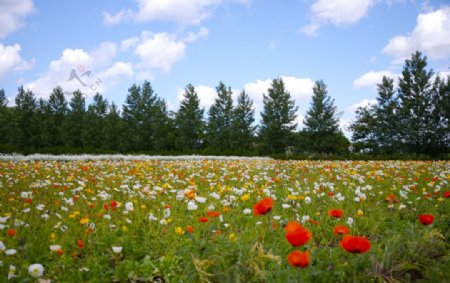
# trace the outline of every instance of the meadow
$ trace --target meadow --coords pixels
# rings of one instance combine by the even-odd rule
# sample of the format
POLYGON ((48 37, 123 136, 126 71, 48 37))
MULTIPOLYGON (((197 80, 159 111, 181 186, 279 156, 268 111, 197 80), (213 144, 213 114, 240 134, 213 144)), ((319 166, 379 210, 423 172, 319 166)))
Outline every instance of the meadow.
POLYGON ((197 159, 170 160, 152 159, 42 160, 2 159, 0 164, 0 282, 293 282, 449 282, 450 278, 450 161, 286 161, 263 159, 197 159))

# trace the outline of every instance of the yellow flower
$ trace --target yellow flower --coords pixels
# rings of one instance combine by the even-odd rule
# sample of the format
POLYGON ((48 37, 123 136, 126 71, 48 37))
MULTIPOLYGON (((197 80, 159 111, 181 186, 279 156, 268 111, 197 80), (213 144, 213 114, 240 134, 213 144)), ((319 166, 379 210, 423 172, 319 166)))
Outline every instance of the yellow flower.
POLYGON ((244 194, 241 198, 242 201, 246 201, 250 199, 250 195, 248 194, 244 194))
POLYGON ((234 233, 231 233, 229 236, 229 240, 234 242, 235 240, 236 242, 236 238, 234 233))
POLYGON ((359 216, 365 215, 364 214, 364 212, 360 209, 358 209, 357 214, 359 216))
POLYGON ((51 242, 54 242, 56 237, 56 235, 53 231, 50 235, 50 237, 49 237, 51 242))
POLYGON ((176 227, 175 229, 175 233, 179 235, 182 235, 186 232, 180 227, 176 227))
POLYGON ((146 209, 146 207, 143 203, 140 207, 142 208, 140 209, 146 209))
POLYGON ((90 218, 84 217, 80 219, 79 223, 82 225, 87 225, 85 224, 89 223, 89 219, 90 218))

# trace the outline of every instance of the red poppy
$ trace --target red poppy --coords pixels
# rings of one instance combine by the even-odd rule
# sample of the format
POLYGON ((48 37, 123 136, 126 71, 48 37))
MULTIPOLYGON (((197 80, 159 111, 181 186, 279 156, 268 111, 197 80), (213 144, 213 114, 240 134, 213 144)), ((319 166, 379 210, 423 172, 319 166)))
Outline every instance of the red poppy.
POLYGON ((204 223, 207 222, 208 222, 208 218, 206 217, 199 217, 199 221, 204 223))
POLYGON ((333 233, 336 235, 345 235, 350 233, 350 230, 347 226, 343 225, 336 225, 333 230, 333 233))
POLYGON ((117 208, 118 204, 118 202, 116 201, 110 201, 110 202, 109 206, 113 209, 117 208))
POLYGON ((343 215, 343 211, 339 209, 332 209, 328 211, 328 214, 332 217, 337 218, 341 218, 343 215))
POLYGON ((312 235, 310 231, 306 228, 299 224, 298 222, 292 221, 293 222, 289 222, 285 228, 286 232, 285 236, 288 242, 293 246, 301 246, 303 245, 311 239, 312 235))
POLYGON ((254 205, 253 208, 253 214, 257 216, 266 214, 272 210, 274 203, 273 199, 269 197, 267 197, 262 200, 254 205))
POLYGON ((434 220, 434 216, 430 214, 423 214, 418 216, 420 222, 424 225, 428 225, 432 224, 434 220))
POLYGON ((371 244, 369 240, 365 237, 357 236, 345 235, 340 242, 340 246, 347 251, 351 253, 364 253, 371 249, 371 244))
POLYGON ((445 193, 444 191, 444 197, 446 198, 450 198, 450 191, 446 191, 445 193))
POLYGON ((64 252, 63 251, 62 249, 59 249, 55 252, 60 256, 62 256, 64 252))
POLYGON ((32 199, 28 198, 26 198, 25 201, 25 203, 31 203, 32 201, 32 199))
POLYGON ((187 232, 192 233, 194 232, 194 228, 191 226, 187 226, 186 229, 187 232))
POLYGON ((85 243, 81 240, 78 240, 77 243, 78 248, 83 249, 85 247, 85 243))
POLYGON ((207 215, 210 217, 216 217, 220 216, 221 213, 218 211, 207 211, 207 215))
POLYGON ((292 251, 287 257, 287 259, 290 265, 297 267, 299 267, 304 268, 308 266, 310 262, 310 255, 309 251, 302 252, 300 251, 292 251))
POLYGON ((7 231, 7 235, 11 237, 14 237, 16 234, 17 233, 15 229, 8 229, 7 231))

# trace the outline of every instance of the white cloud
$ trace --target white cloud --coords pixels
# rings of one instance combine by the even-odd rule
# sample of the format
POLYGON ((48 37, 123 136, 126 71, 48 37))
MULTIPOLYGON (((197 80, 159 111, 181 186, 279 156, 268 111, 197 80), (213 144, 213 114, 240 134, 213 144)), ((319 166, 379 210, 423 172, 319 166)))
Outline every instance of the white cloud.
POLYGON ((120 45, 120 50, 124 52, 129 50, 131 48, 136 47, 140 40, 140 38, 136 36, 134 37, 133 37, 123 40, 120 45))
POLYGON ((133 0, 137 5, 137 12, 130 9, 124 9, 115 14, 112 14, 108 12, 103 13, 104 25, 113 25, 132 20, 138 22, 160 21, 167 22, 174 22, 183 25, 197 25, 211 16, 214 8, 219 5, 229 3, 233 3, 246 5, 250 4, 250 0, 133 0))
POLYGON ((17 30, 23 26, 23 18, 32 12, 33 12, 34 8, 32 0, 0 0, 0 38, 3 38, 7 35, 17 30))
POLYGON ((310 24, 301 28, 302 32, 308 35, 315 35, 318 29, 323 25, 327 23, 333 24, 337 26, 342 26, 356 23, 365 16, 370 8, 375 2, 374 0, 360 0, 356 1, 352 0, 336 0, 332 1, 326 0, 316 0, 311 7, 312 21, 310 24))
POLYGON ((207 28, 201 27, 198 33, 189 32, 183 41, 187 43, 190 43, 195 41, 199 39, 205 38, 208 36, 209 32, 207 28))
POLYGON ((186 46, 184 42, 176 40, 166 33, 159 33, 153 34, 147 33, 143 33, 143 38, 136 48, 134 53, 140 58, 142 66, 149 68, 155 69, 160 69, 164 72, 168 72, 171 68, 173 64, 185 57, 185 50, 186 46))
POLYGON ((19 44, 9 45, 2 45, 0 42, 0 79, 6 76, 12 72, 19 72, 29 70, 33 65, 35 61, 26 61, 22 59, 20 55, 21 47, 19 44))
POLYGON ((362 107, 366 107, 371 105, 375 105, 377 104, 377 100, 375 99, 363 99, 363 100, 355 104, 351 105, 348 109, 348 110, 353 112, 357 110, 358 108, 362 107))
POLYGON ((444 7, 435 11, 427 13, 418 14, 416 26, 410 34, 397 36, 391 39, 387 45, 383 48, 383 53, 393 56, 395 59, 394 63, 402 63, 405 59, 409 58, 411 54, 417 50, 424 52, 428 56, 433 59, 437 59, 448 58, 450 55, 450 6, 444 6, 444 7))
POLYGON ((394 84, 396 84, 397 79, 399 75, 394 73, 390 71, 370 71, 364 74, 353 82, 353 87, 359 89, 357 88, 369 87, 376 88, 378 84, 382 82, 383 75, 384 76, 394 79, 394 84))
POLYGON ((72 92, 78 89, 90 97, 97 92, 103 93, 113 86, 119 83, 122 78, 133 76, 134 72, 131 64, 121 61, 113 63, 116 53, 116 45, 109 42, 104 42, 95 50, 90 52, 80 49, 65 49, 59 59, 51 61, 47 72, 35 80, 24 84, 25 88, 32 90, 38 97, 48 98, 52 91, 57 86, 61 86, 65 92, 72 92), (71 77, 74 73, 78 77, 71 77))

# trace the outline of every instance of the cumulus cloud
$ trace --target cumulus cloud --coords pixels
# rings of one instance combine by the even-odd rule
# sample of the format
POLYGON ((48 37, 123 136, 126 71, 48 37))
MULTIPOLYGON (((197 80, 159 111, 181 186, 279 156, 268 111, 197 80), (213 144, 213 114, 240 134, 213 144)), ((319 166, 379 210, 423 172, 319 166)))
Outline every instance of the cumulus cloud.
POLYGON ((390 55, 394 58, 394 63, 402 63, 405 59, 409 58, 411 54, 417 50, 423 51, 428 56, 433 59, 439 59, 448 58, 450 55, 450 6, 445 6, 440 9, 426 13, 422 13, 418 15, 416 25, 411 33, 407 35, 400 35, 390 39, 387 45, 383 49, 383 53, 390 55))
POLYGON ((0 79, 12 73, 17 72, 25 71, 31 69, 35 61, 26 61, 22 59, 20 55, 21 47, 19 44, 9 45, 4 45, 0 43, 0 79))
POLYGON ((123 9, 116 13, 104 12, 103 15, 103 20, 105 25, 113 25, 128 21, 145 22, 153 21, 174 22, 183 25, 197 25, 206 19, 211 16, 214 8, 219 5, 227 3, 234 3, 248 5, 251 0, 166 0, 162 1, 156 0, 135 0, 137 11, 129 8, 123 9))
POLYGON ((34 8, 32 0, 2 0, 0 3, 0 38, 3 38, 7 35, 17 30, 23 26, 23 19, 28 15, 33 12, 34 8))
POLYGON ((325 0, 315 0, 311 7, 311 16, 312 20, 310 24, 301 28, 301 31, 306 34, 311 36, 316 34, 318 29, 323 25, 329 23, 338 26, 350 25, 356 23, 365 16, 370 8, 374 4, 375 0, 361 0, 357 1, 349 0, 337 0, 333 1, 325 0))
POLYGON ((355 104, 351 105, 348 109, 348 110, 353 112, 357 110, 357 109, 361 107, 365 107, 375 105, 377 104, 377 100, 375 99, 363 99, 363 100, 355 104))
POLYGON ((101 44, 97 49, 90 52, 80 49, 65 49, 59 59, 50 62, 47 72, 35 80, 25 84, 25 88, 32 90, 38 97, 48 98, 52 91, 57 86, 61 86, 63 90, 70 93, 78 89, 90 97, 97 92, 105 92, 110 87, 115 85, 124 77, 131 77, 133 74, 132 64, 119 61, 112 64, 116 51, 116 45, 107 42, 101 44))
POLYGON ((353 87, 358 89, 359 88, 368 87, 372 88, 376 88, 378 84, 382 82, 383 75, 384 76, 394 79, 394 83, 396 86, 396 82, 399 75, 390 71, 370 71, 364 74, 353 82, 353 87))

